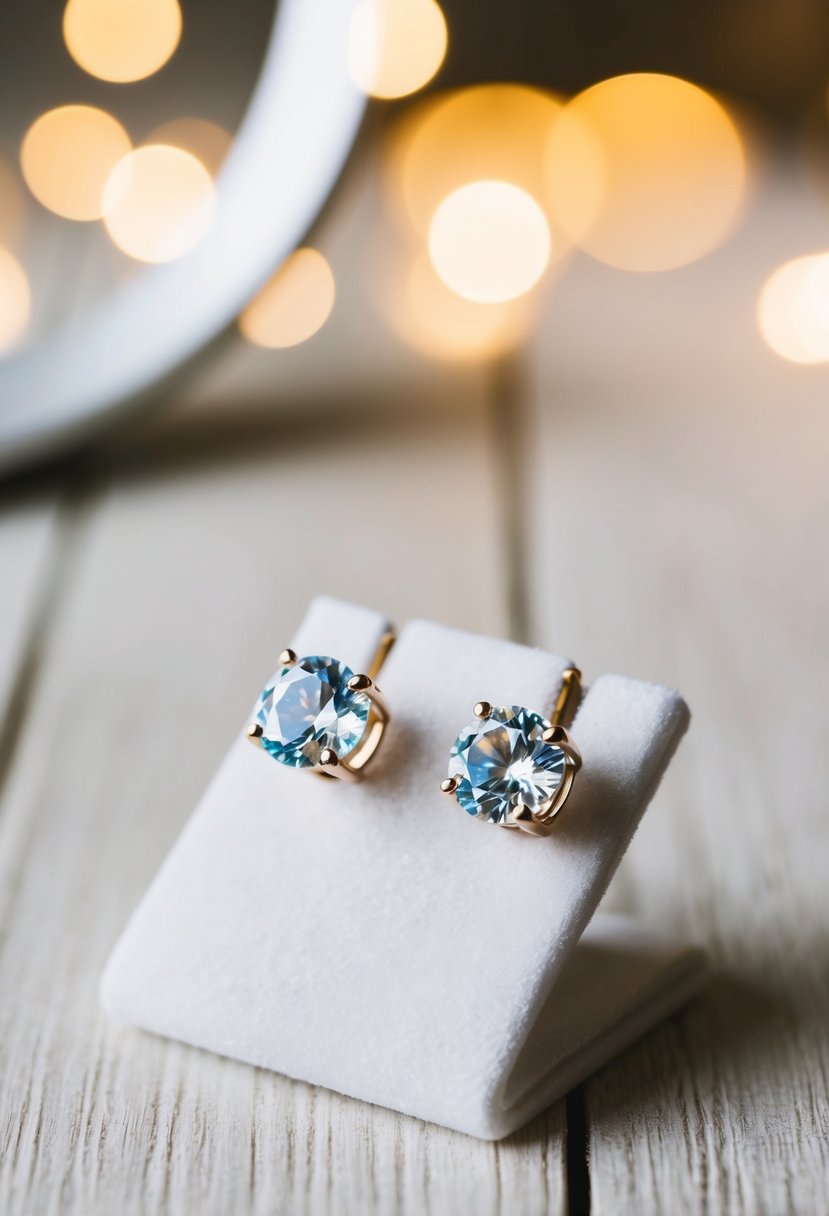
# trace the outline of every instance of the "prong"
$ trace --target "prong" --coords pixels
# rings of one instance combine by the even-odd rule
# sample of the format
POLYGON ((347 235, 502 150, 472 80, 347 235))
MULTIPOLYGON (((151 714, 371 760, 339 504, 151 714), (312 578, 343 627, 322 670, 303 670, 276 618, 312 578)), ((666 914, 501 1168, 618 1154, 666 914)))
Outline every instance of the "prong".
POLYGON ((481 719, 487 718, 492 713, 492 705, 486 701, 480 701, 474 705, 474 711, 475 716, 481 719))
POLYGON ((383 694, 376 684, 373 683, 367 694, 369 697, 376 715, 385 722, 388 722, 390 718, 390 713, 388 705, 383 694))
POLYGON ((324 748, 320 753, 316 772, 347 782, 355 783, 361 780, 361 773, 351 768, 346 762, 342 761, 331 748, 324 748))
POLYGON ((282 651, 278 657, 278 662, 280 666, 287 667, 291 667, 295 666, 298 660, 297 654, 290 648, 287 648, 282 651))
POLYGON ((568 739, 567 731, 562 725, 554 725, 544 731, 542 735, 543 741, 548 744, 557 744, 566 743, 568 739))
POLYGON ((366 674, 356 674, 349 679, 347 686, 350 691, 355 692, 367 692, 373 687, 373 680, 366 674))
POLYGON ((263 733, 263 728, 261 724, 254 722, 249 725, 246 730, 246 736, 255 746, 261 746, 261 740, 263 733))
POLYGON ((449 796, 453 796, 456 794, 459 784, 458 778, 452 777, 448 777, 441 782, 440 789, 442 793, 449 796))
POLYGON ((363 673, 352 676, 349 680, 347 686, 350 692, 363 693, 368 696, 371 702, 376 716, 387 723, 390 716, 389 709, 384 697, 380 690, 369 676, 363 673))
POLYGON ((525 804, 517 803, 512 809, 510 814, 513 821, 522 831, 535 836, 546 836, 549 832, 549 828, 545 825, 538 822, 535 818, 530 810, 525 804))
POLYGON ((572 741, 568 739, 566 750, 567 755, 572 764, 574 772, 578 772, 581 768, 583 763, 581 754, 579 750, 572 741))

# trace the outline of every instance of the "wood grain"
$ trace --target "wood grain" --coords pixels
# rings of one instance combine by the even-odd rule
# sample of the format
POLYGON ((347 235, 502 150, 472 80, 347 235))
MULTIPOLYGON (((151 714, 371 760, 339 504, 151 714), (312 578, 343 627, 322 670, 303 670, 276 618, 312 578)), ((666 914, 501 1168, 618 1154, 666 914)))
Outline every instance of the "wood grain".
POLYGON ((48 609, 49 579, 59 560, 56 548, 58 541, 56 495, 48 492, 5 495, 6 502, 0 501, 0 718, 5 717, 16 694, 26 666, 33 658, 32 651, 39 631, 46 627, 44 616, 48 609))
MULTIPOLYGON (((75 556, 60 583, 0 808, 0 916, 0 1209, 4 1216, 247 1212, 421 1213, 562 1211, 564 1112, 560 1106, 502 1145, 490 1145, 169 1042, 106 1025, 98 1008, 97 985, 105 957, 135 903, 167 851, 311 594, 319 589, 383 606, 394 617, 422 613, 486 630, 507 630, 495 495, 484 492, 494 476, 485 405, 472 378, 463 397, 454 383, 444 412, 415 410, 402 399, 384 421, 350 415, 309 428, 305 420, 183 419, 135 437, 128 462, 114 449, 78 474, 78 506, 63 530, 75 556), (464 577, 456 575, 456 550, 445 545, 446 516, 463 516, 476 499, 476 526, 466 534, 464 577)), ((29 546, 30 521, 7 518, 11 556, 29 546)))

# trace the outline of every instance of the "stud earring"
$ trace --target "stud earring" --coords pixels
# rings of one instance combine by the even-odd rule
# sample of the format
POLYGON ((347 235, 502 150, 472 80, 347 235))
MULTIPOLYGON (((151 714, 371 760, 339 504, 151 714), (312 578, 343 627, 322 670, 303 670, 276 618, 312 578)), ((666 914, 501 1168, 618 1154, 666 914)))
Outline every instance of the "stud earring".
POLYGON ((377 753, 390 718, 388 707, 373 678, 381 666, 394 640, 394 634, 385 636, 369 670, 371 674, 356 674, 340 660, 322 655, 299 656, 288 648, 279 655, 279 667, 260 695, 246 736, 280 764, 351 782, 360 781, 368 764, 377 753))
POLYGON ((477 819, 537 836, 546 836, 553 830, 553 821, 567 800, 582 762, 578 749, 570 739, 566 727, 571 722, 581 696, 580 671, 572 667, 564 672, 562 685, 550 722, 537 713, 517 705, 495 708, 488 702, 478 702, 474 708, 475 720, 460 733, 450 752, 449 776, 441 784, 441 791, 456 800, 461 808, 477 819))

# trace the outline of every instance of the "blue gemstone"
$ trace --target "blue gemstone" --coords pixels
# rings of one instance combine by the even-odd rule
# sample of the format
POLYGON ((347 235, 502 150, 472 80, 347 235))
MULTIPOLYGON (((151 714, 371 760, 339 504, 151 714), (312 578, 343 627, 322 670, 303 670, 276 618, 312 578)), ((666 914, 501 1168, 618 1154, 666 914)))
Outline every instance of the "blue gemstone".
POLYGON ((497 824, 509 823, 512 808, 521 803, 534 812, 544 809, 555 796, 565 776, 566 757, 561 748, 544 742, 542 734, 551 724, 538 714, 519 706, 493 708, 486 719, 473 721, 459 736, 451 749, 449 775, 458 780, 457 799, 465 811, 481 820, 497 824))
POLYGON ((371 704, 366 693, 350 691, 347 686, 354 672, 336 659, 315 655, 298 659, 294 666, 281 668, 262 692, 254 717, 262 727, 261 746, 280 763, 297 768, 311 767, 318 764, 321 751, 329 747, 342 760, 358 745, 366 730, 371 704))

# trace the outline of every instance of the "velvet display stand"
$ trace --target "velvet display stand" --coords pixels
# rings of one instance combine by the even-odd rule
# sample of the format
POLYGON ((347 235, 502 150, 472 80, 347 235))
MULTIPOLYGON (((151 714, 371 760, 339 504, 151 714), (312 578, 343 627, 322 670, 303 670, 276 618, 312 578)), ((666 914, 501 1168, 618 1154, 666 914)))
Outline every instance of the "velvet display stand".
MULTIPOLYGON (((687 707, 677 693, 616 674, 597 677, 584 697, 571 730, 584 764, 552 837, 540 839, 475 821, 438 793, 452 743, 479 699, 551 712, 566 660, 525 647, 418 621, 405 625, 378 678, 394 718, 365 782, 353 786, 284 768, 240 735, 112 952, 102 983, 103 1005, 120 1021, 490 1140, 510 1133, 685 1001, 703 982, 708 967, 703 953, 621 917, 594 916, 597 905, 688 723, 687 707)), ((368 667, 387 625, 382 615, 322 597, 314 601, 291 644, 298 654, 331 654, 357 671, 368 667)))

